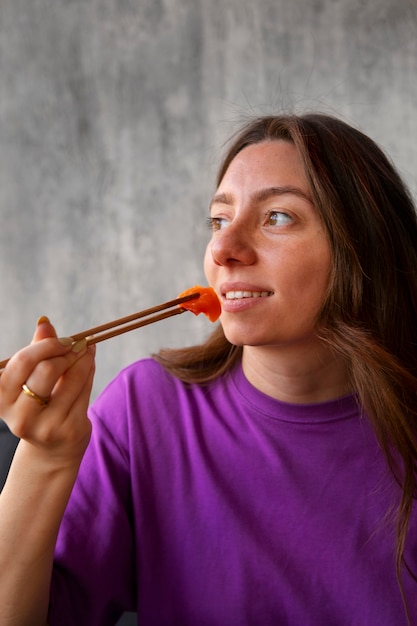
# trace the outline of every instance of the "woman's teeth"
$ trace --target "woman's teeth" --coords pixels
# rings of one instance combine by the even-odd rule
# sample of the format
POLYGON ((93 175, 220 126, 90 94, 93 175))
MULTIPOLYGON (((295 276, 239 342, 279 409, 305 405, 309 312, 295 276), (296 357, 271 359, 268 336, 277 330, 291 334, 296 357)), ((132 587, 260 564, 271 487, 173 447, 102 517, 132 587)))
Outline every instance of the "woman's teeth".
POLYGON ((247 298, 253 298, 266 297, 270 296, 273 292, 265 291, 260 292, 244 291, 230 291, 225 293, 225 297, 227 300, 247 298))

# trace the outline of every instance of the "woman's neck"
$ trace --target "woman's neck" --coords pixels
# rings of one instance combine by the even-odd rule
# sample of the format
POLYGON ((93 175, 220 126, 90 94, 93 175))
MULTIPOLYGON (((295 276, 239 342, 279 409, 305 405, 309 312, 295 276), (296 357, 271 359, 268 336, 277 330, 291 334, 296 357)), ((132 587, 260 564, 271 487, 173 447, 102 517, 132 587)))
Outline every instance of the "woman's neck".
POLYGON ((273 346, 243 346, 242 366, 244 373, 249 382, 262 392, 276 399, 290 403, 309 404, 323 402, 347 395, 352 392, 349 382, 348 369, 343 359, 321 343, 314 342, 310 349, 306 350, 306 346, 285 346, 281 347, 273 346))

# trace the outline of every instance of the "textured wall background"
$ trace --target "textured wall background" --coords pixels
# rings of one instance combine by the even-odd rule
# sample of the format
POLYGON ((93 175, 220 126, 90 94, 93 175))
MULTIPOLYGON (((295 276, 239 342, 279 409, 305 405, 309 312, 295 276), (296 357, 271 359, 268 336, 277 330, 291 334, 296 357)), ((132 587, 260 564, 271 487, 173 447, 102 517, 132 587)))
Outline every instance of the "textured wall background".
MULTIPOLYGON (((417 190, 417 3, 413 0, 131 0, 2 0, 0 6, 0 317, 0 357, 6 357, 29 340, 38 315, 49 314, 62 336, 171 298, 193 284, 204 281, 201 265, 207 236, 205 218, 223 141, 247 115, 286 110, 318 109, 339 115, 368 132, 389 152, 413 190, 417 190)), ((122 366, 161 347, 195 343, 211 330, 209 321, 188 314, 99 345, 95 394, 122 366)))

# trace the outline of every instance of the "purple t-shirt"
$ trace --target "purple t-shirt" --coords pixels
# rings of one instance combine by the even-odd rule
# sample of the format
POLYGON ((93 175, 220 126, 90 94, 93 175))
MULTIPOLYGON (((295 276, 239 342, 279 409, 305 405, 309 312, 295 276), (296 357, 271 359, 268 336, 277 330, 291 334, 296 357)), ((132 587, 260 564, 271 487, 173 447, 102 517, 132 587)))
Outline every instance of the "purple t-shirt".
MULTIPOLYGON (((60 530, 52 584, 50 626, 105 626, 114 624, 123 611, 138 611, 138 624, 145 626, 403 626, 407 625, 394 567, 394 522, 389 507, 398 503, 400 494, 368 421, 358 410, 354 396, 315 405, 296 405, 279 402, 258 391, 245 379, 241 367, 206 386, 185 385, 165 372, 157 363, 147 358, 126 368, 105 390, 90 410, 94 432, 60 530)), ((417 572, 417 522, 414 510, 406 552, 407 563, 417 572)), ((413 626, 417 625, 417 584, 404 573, 404 585, 413 626)))

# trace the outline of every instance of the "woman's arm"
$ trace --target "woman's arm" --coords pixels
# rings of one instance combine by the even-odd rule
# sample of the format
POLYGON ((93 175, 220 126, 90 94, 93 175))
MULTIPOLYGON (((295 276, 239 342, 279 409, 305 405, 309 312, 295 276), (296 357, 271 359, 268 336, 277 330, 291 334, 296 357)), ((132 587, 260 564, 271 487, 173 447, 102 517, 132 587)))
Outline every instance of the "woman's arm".
POLYGON ((47 621, 50 580, 57 532, 84 453, 89 441, 91 428, 87 415, 87 411, 94 371, 94 348, 86 348, 84 341, 74 346, 56 339, 55 330, 45 319, 37 328, 31 345, 21 351, 10 360, 0 379, 0 414, 14 434, 20 439, 5 486, 0 495, 0 623, 4 626, 44 626, 47 621), (21 391, 24 383, 40 397, 50 397, 48 404, 44 407, 34 398, 21 391))

